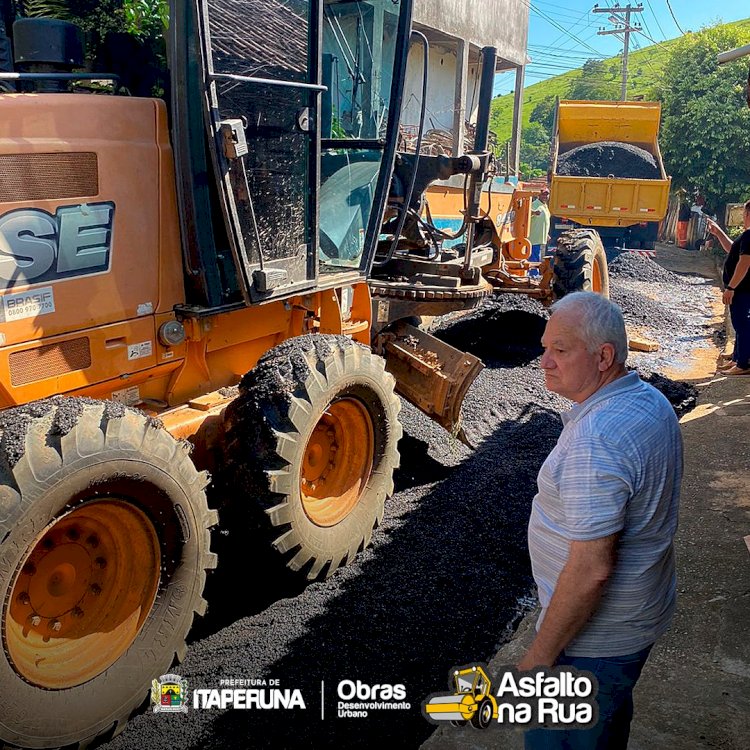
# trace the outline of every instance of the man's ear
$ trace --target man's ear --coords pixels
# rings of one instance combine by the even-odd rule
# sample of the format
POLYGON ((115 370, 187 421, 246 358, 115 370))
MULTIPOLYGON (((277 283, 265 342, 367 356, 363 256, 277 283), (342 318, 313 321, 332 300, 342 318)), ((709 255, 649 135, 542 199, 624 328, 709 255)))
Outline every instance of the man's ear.
POLYGON ((613 365, 615 361, 615 348, 613 344, 609 343, 604 343, 600 349, 599 366, 599 370, 602 372, 609 370, 613 365))

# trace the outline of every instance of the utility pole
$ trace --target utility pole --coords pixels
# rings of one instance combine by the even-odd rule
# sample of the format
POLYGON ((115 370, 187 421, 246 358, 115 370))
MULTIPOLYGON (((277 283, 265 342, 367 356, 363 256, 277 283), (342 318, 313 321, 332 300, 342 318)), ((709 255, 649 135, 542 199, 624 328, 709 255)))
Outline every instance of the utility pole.
POLYGON ((643 31, 640 25, 633 26, 630 22, 631 13, 640 13, 644 11, 641 3, 637 6, 619 6, 600 8, 596 4, 592 10, 593 13, 609 13, 608 21, 617 27, 609 30, 602 28, 596 33, 600 35, 624 35, 618 38, 623 42, 621 101, 627 101, 628 58, 630 37, 630 33, 643 31))

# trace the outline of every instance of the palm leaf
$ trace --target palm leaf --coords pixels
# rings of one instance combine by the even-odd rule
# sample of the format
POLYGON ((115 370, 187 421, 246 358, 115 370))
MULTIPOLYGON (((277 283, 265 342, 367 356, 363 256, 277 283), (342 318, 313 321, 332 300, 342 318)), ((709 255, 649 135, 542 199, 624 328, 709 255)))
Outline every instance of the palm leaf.
POLYGON ((67 0, 25 0, 24 5, 25 15, 28 17, 41 17, 54 18, 64 20, 71 20, 71 12, 67 0))

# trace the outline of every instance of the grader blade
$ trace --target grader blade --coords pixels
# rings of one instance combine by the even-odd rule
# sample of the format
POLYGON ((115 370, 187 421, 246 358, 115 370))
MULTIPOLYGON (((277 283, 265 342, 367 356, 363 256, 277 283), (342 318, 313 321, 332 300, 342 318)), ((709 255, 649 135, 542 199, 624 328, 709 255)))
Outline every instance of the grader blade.
POLYGON ((409 324, 400 322, 381 338, 387 369, 396 379, 396 389, 399 393, 463 442, 469 444, 460 424, 460 409, 467 390, 484 366, 477 357, 454 348, 431 335, 409 324))

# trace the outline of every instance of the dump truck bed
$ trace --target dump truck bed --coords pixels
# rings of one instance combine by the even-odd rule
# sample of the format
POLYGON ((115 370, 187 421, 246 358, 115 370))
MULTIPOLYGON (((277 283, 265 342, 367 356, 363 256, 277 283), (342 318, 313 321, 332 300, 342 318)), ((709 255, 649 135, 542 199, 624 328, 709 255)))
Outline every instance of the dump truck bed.
POLYGON ((638 223, 659 221, 666 215, 671 179, 666 175, 658 143, 661 104, 657 102, 623 102, 569 101, 559 101, 552 147, 550 211, 553 215, 565 218, 586 226, 625 227, 638 223), (605 141, 628 143, 648 151, 655 158, 660 176, 656 179, 617 178, 610 175, 594 176, 567 176, 557 174, 559 157, 578 146, 605 141))

